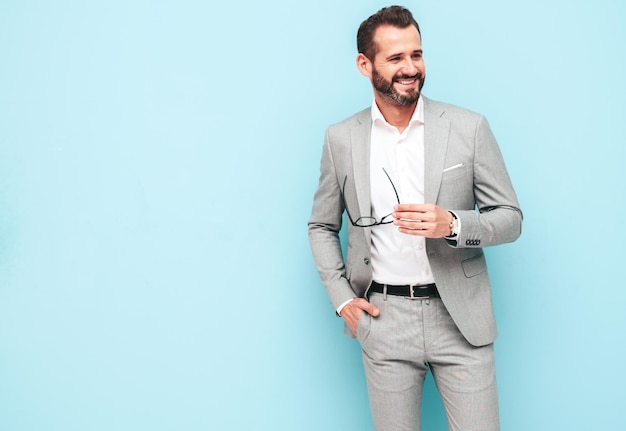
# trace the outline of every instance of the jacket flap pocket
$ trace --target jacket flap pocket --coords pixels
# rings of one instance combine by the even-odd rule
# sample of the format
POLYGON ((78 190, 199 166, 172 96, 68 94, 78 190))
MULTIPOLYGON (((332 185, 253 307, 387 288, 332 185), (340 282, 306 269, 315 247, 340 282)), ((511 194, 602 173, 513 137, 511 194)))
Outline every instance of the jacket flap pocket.
POLYGON ((485 258, 483 253, 481 253, 476 255, 462 261, 462 265, 464 273, 467 278, 470 278, 475 276, 486 271, 487 269, 485 258))

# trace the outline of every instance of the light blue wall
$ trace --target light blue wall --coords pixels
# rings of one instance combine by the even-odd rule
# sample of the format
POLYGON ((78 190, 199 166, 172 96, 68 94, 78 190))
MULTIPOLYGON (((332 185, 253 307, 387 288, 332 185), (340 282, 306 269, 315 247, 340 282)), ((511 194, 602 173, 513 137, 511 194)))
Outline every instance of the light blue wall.
MULTIPOLYGON (((306 231, 325 127, 370 104, 372 97, 368 81, 356 71, 354 39, 359 22, 387 3, 379 1, 227 2, 217 7, 206 1, 2 1, 0 13, 0 431, 229 430, 372 430, 357 343, 343 336, 341 321, 334 316, 312 264, 306 231)), ((626 88, 624 77, 626 3, 617 0, 516 2, 445 0, 407 3, 422 25, 427 73, 425 95, 484 113, 498 138, 525 213, 524 236, 516 243, 488 250, 501 338, 496 344, 503 430, 625 430, 623 409, 626 282, 624 275, 626 88)), ((430 379, 424 407, 425 430, 445 430, 444 414, 430 379)))

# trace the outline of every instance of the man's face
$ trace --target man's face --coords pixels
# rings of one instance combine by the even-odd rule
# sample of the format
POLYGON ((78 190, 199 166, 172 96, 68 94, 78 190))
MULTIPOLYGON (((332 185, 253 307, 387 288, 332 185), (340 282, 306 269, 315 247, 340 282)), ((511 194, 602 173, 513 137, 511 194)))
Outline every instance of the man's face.
POLYGON ((418 31, 413 25, 403 29, 390 26, 382 26, 377 29, 374 35, 374 41, 378 49, 371 65, 371 73, 370 78, 376 93, 394 104, 405 106, 412 106, 417 102, 425 79, 425 68, 422 55, 421 39, 418 31))

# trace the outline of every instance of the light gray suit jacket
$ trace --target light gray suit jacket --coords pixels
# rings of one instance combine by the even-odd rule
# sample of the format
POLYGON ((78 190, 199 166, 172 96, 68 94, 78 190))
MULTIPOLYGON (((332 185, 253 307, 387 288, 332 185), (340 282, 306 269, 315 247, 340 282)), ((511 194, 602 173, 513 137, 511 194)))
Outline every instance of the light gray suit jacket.
MULTIPOLYGON (((497 335, 486 263, 482 248, 513 241, 521 234, 522 214, 499 148, 486 120, 483 116, 458 107, 430 100, 424 97, 425 181, 425 201, 455 212, 461 222, 461 235, 454 241, 443 239, 426 239, 427 254, 442 301, 463 335, 472 345, 479 346, 493 342, 497 335)), ((344 262, 339 237, 345 207, 358 208, 361 215, 371 215, 369 167, 371 125, 371 109, 368 108, 327 129, 321 162, 319 186, 315 194, 312 212, 308 226, 309 237, 315 263, 334 309, 354 296, 363 297, 372 280, 370 261, 371 249, 371 229, 348 225, 347 255, 344 262), (347 175, 348 182, 357 185, 342 194, 342 185, 347 175)))

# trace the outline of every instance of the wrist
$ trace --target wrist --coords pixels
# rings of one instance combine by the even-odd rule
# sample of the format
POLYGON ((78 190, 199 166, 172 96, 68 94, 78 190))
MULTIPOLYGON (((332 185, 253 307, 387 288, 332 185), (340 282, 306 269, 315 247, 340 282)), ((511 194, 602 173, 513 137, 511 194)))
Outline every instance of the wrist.
POLYGON ((450 211, 448 211, 451 217, 451 219, 449 225, 450 233, 446 236, 450 237, 454 237, 458 235, 459 228, 458 226, 459 222, 458 219, 454 213, 450 211))
POLYGON ((343 310, 344 310, 346 306, 350 305, 355 298, 351 298, 343 303, 337 308, 336 313, 339 317, 343 317, 341 314, 343 310))

